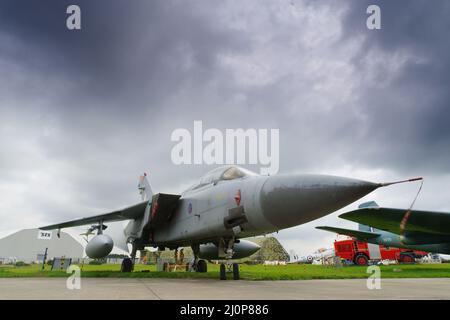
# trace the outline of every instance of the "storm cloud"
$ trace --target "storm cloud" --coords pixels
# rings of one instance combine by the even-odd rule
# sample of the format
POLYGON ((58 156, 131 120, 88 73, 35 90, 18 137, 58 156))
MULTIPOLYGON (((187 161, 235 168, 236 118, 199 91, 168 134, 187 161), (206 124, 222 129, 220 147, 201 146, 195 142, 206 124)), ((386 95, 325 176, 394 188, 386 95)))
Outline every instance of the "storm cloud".
MULTIPOLYGON (((97 213, 131 204, 138 200, 136 187, 138 174, 148 170, 154 190, 164 192, 180 192, 201 175, 214 167, 205 165, 177 166, 170 161, 171 133, 177 128, 193 129, 193 120, 202 120, 205 128, 278 128, 280 132, 280 173, 311 172, 345 175, 367 180, 378 181, 425 175, 425 186, 416 206, 433 210, 450 210, 448 195, 450 154, 450 41, 448 37, 450 4, 445 1, 267 1, 104 1, 46 1, 5 0, 0 6, 0 234, 97 213), (66 9, 72 3, 81 7, 82 30, 72 32, 66 28, 66 9), (368 30, 366 9, 372 3, 381 7, 382 30, 368 30)), ((329 246, 334 236, 311 228, 318 224, 351 225, 336 218, 336 213, 310 224, 280 232, 277 237, 289 248, 303 255, 320 246, 329 246)), ((413 199, 417 184, 380 190, 369 196, 383 205, 407 207, 413 199)), ((259 166, 247 166, 257 172, 259 166)))

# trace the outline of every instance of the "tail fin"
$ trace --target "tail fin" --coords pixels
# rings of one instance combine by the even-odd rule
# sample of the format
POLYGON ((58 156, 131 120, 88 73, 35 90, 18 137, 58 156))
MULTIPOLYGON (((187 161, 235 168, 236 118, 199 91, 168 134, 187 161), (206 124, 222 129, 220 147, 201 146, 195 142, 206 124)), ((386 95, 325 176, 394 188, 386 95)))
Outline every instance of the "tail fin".
MULTIPOLYGON (((366 208, 372 208, 376 207, 377 208, 379 207, 377 203, 374 201, 371 201, 360 204, 358 207, 359 209, 366 208)), ((358 229, 359 231, 370 232, 374 232, 375 230, 373 227, 361 224, 358 224, 358 229)))
POLYGON ((153 194, 152 189, 148 181, 146 172, 139 178, 139 180, 138 189, 141 196, 142 201, 146 201, 151 199, 153 194))

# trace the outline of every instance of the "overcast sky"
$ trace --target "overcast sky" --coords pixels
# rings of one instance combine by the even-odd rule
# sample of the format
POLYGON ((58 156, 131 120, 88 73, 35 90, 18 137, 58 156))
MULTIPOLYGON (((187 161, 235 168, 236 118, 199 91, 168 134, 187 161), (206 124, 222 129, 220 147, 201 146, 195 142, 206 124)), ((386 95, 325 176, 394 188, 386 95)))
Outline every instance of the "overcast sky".
MULTIPOLYGON (((423 189, 415 208, 450 211, 450 37, 450 1, 311 1, 293 0, 199 1, 145 0, 125 1, 40 1, 4 0, 0 4, 0 237, 18 230, 104 212, 132 204, 139 200, 136 187, 139 174, 148 171, 154 191, 177 193, 215 166, 203 165, 173 165, 170 156, 172 146, 169 135, 177 128, 193 129, 193 120, 202 120, 204 128, 280 129, 280 173, 302 172, 336 174, 378 182, 418 176, 425 176, 423 189), (69 31, 66 27, 66 9, 69 4, 80 5, 82 31, 69 31), (368 4, 378 4, 381 9, 381 30, 368 30, 366 24, 368 4)), ((337 212, 317 221, 279 232, 276 236, 288 249, 306 255, 319 247, 330 247, 336 235, 313 229, 317 225, 357 226, 337 218, 337 212)), ((415 196, 418 183, 381 189, 340 211, 356 208, 361 201, 374 199, 382 206, 408 207, 415 196)), ((247 166, 258 172, 259 166, 247 166)))

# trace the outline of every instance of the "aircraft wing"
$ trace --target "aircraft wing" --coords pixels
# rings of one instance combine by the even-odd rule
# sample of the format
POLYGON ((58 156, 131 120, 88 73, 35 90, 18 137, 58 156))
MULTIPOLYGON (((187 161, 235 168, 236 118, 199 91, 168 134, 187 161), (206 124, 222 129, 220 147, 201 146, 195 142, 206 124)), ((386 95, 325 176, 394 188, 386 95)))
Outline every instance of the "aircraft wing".
POLYGON ((405 217, 407 210, 403 209, 383 208, 370 207, 372 208, 364 208, 344 213, 339 216, 341 218, 352 221, 397 234, 403 233, 412 235, 416 234, 423 235, 450 236, 450 213, 429 211, 412 210, 409 216, 405 217), (400 226, 405 216, 404 227, 403 231, 400 226))
POLYGON ((324 230, 343 235, 347 235, 358 239, 369 239, 378 237, 381 234, 375 233, 356 230, 346 229, 333 227, 323 226, 319 226, 315 228, 317 229, 324 230))
POLYGON ((42 227, 38 229, 45 230, 49 230, 66 228, 71 227, 80 226, 94 223, 98 223, 100 221, 106 222, 111 221, 117 221, 135 219, 142 217, 148 204, 148 200, 144 202, 140 203, 124 209, 115 211, 109 213, 88 217, 69 221, 65 222, 42 227))

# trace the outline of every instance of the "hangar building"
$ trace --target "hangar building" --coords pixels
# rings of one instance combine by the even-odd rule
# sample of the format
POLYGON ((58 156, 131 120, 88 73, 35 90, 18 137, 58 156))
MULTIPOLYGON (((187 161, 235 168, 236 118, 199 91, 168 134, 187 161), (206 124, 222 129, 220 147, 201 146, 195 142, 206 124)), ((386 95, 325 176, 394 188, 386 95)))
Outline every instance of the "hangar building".
POLYGON ((56 232, 46 231, 42 231, 38 229, 24 229, 0 239, 0 262, 5 263, 13 261, 22 261, 28 263, 41 261, 46 248, 48 248, 47 257, 48 260, 57 257, 61 257, 72 258, 72 260, 77 261, 83 257, 84 248, 77 240, 67 233, 63 232, 60 233, 60 238, 58 238, 56 232))

